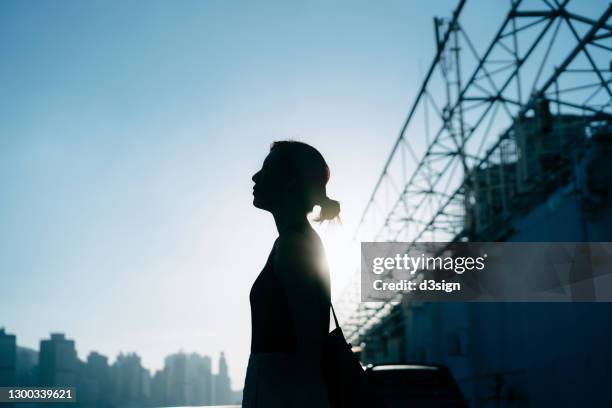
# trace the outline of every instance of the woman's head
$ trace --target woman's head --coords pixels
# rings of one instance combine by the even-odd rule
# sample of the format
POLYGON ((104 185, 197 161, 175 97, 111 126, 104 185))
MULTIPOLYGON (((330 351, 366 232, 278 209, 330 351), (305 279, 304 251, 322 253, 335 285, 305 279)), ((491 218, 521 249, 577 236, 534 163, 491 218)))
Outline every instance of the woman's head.
POLYGON ((339 203, 327 197, 326 186, 330 176, 330 171, 322 155, 313 147, 305 143, 294 141, 277 141, 272 144, 268 155, 264 161, 262 168, 251 178, 255 182, 253 206, 272 212, 289 209, 305 214, 311 212, 314 206, 318 204, 321 208, 318 220, 331 220, 338 216, 340 209, 339 203))

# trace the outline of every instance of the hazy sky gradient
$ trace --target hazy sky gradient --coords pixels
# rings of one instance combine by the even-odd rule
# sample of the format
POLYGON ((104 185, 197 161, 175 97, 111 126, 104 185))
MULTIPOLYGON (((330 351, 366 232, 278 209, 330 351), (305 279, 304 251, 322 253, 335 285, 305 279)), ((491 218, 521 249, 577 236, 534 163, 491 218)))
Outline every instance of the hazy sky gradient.
MULTIPOLYGON (((76 341, 80 359, 94 349, 114 359, 119 351, 137 351, 148 369, 161 368, 164 356, 182 349, 218 357, 220 350, 226 351, 234 389, 242 387, 250 343, 249 289, 267 257, 276 233, 271 215, 251 207, 251 176, 260 166, 272 141, 292 137, 312 144, 322 152, 332 169, 328 195, 341 201, 344 230, 329 234, 331 258, 340 259, 400 128, 421 81, 435 51, 432 17, 450 15, 456 0, 310 2, 182 1, 0 1, 0 184, 3 188, 0 203, 0 326, 17 335, 19 345, 38 349, 39 340, 58 330, 76 341)), ((482 2, 487 8, 465 16, 476 32, 497 27, 499 20, 482 18, 497 9, 506 9, 508 2, 482 2)), ((336 263, 332 272, 334 296, 338 296, 352 271, 336 263)))

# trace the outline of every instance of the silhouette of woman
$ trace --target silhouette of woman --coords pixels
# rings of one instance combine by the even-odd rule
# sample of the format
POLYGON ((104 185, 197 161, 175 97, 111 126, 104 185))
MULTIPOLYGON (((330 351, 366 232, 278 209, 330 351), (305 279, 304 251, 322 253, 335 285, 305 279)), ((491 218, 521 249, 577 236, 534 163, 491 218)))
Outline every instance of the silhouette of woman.
POLYGON ((255 182, 253 206, 272 213, 279 233, 266 263, 253 285, 250 293, 252 332, 251 352, 246 373, 242 407, 249 408, 328 407, 328 398, 321 372, 323 346, 329 332, 330 280, 324 249, 320 238, 310 225, 307 216, 316 204, 322 208, 317 220, 330 220, 339 216, 340 204, 326 196, 326 184, 329 178, 329 169, 322 155, 310 145, 294 141, 278 141, 273 143, 261 169, 251 178, 255 182))

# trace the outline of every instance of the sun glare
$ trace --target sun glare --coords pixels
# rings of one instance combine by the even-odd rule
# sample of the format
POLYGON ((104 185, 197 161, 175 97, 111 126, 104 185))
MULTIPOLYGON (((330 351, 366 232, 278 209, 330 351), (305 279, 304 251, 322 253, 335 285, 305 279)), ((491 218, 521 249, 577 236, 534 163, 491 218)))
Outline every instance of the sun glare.
POLYGON ((358 271, 360 258, 360 250, 359 243, 353 240, 352 237, 343 225, 338 223, 326 223, 319 225, 314 222, 314 227, 319 234, 324 244, 332 282, 333 291, 338 294, 347 286, 351 277, 358 271))

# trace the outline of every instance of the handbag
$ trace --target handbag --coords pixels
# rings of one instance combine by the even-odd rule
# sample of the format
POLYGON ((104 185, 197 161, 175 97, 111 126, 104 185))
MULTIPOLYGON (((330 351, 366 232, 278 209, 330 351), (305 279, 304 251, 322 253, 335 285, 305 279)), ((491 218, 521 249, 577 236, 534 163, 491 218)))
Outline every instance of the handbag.
POLYGON ((333 306, 330 304, 336 328, 329 333, 324 346, 322 368, 323 378, 327 388, 330 408, 362 408, 384 407, 382 401, 377 398, 372 385, 368 382, 368 378, 359 361, 352 351, 352 346, 347 342, 337 319, 333 306))

